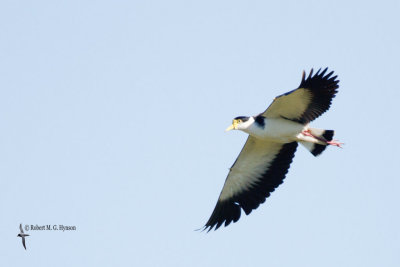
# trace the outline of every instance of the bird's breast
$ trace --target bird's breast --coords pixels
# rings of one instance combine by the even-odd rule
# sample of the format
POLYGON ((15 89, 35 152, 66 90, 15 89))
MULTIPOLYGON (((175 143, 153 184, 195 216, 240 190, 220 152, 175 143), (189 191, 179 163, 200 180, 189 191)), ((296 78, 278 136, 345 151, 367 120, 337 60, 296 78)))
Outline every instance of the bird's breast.
POLYGON ((260 139, 269 140, 273 140, 277 142, 288 143, 296 140, 296 136, 301 132, 305 126, 302 124, 288 120, 284 119, 264 119, 264 125, 254 124, 249 129, 248 133, 253 136, 260 139))

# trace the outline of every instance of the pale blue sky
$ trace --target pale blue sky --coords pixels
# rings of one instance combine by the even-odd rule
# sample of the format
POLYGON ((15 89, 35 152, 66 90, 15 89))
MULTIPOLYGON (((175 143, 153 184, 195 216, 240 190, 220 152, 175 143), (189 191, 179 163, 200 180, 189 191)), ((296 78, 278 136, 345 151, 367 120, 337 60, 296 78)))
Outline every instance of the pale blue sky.
POLYGON ((115 1, 4 1, 0 3, 0 168, 0 266, 273 266, 319 267, 358 266, 400 266, 400 236, 398 155, 400 78, 400 1, 275 1, 115 1), (336 130, 337 138, 346 143, 344 149, 330 148, 317 159, 300 146, 284 183, 251 216, 243 216, 238 223, 208 234, 192 231, 204 225, 211 214, 228 171, 244 143, 246 135, 240 132, 223 132, 234 116, 254 115, 264 110, 276 96, 299 86, 302 71, 327 66, 340 77, 340 89, 330 110, 311 125, 336 130), (19 223, 75 225, 78 230, 71 232, 30 231, 25 252, 17 236, 19 223))

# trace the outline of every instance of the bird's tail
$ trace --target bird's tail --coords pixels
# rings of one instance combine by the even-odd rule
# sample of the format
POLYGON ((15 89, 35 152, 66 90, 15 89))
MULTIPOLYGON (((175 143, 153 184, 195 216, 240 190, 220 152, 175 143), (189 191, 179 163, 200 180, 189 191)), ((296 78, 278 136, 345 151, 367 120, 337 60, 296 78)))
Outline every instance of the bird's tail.
POLYGON ((314 156, 318 156, 319 155, 325 150, 327 146, 329 141, 332 141, 334 134, 334 130, 328 130, 313 128, 309 128, 309 133, 315 138, 316 142, 300 141, 300 143, 310 151, 314 156))

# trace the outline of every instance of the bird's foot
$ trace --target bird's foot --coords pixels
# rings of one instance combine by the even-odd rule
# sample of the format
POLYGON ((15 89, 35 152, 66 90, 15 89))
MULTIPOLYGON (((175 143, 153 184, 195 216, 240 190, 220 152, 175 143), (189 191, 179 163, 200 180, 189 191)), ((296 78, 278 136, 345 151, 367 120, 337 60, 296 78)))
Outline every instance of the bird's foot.
POLYGON ((336 146, 340 148, 342 148, 341 144, 342 145, 345 144, 337 141, 339 140, 335 140, 327 141, 324 139, 316 136, 311 133, 310 130, 306 130, 302 131, 302 133, 304 136, 309 136, 314 138, 320 141, 325 142, 329 145, 336 146))
POLYGON ((330 140, 332 141, 327 141, 328 146, 329 145, 336 146, 340 148, 342 148, 341 144, 342 145, 345 144, 337 141, 339 140, 330 140))

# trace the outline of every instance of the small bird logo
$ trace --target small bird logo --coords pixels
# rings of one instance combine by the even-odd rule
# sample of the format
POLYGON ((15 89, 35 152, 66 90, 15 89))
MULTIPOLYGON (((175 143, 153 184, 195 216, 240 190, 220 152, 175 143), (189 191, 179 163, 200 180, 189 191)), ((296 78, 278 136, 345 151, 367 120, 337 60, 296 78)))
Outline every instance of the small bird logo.
POLYGON ((25 249, 26 251, 25 238, 27 236, 29 236, 29 234, 25 234, 22 227, 22 224, 20 224, 20 232, 17 236, 17 237, 21 237, 22 238, 22 242, 23 246, 25 249))

